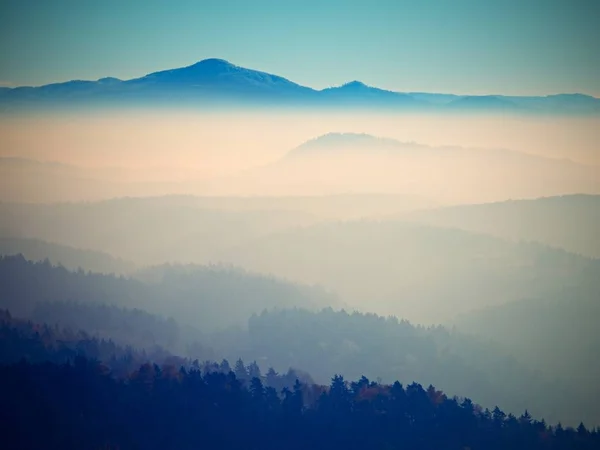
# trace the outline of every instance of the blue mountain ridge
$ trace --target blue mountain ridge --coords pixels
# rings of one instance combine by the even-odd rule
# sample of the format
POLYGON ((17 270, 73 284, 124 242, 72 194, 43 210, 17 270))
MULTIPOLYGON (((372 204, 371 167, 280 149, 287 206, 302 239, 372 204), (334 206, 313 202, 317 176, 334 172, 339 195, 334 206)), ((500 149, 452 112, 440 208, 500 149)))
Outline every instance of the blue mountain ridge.
POLYGON ((234 104, 301 105, 324 107, 347 107, 351 106, 416 110, 479 111, 558 112, 588 114, 600 114, 600 99, 581 94, 561 94, 535 97, 494 95, 466 96, 450 94, 395 92, 367 85, 359 81, 353 81, 340 86, 317 90, 299 84, 279 76, 238 66, 222 59, 210 58, 185 67, 154 72, 141 77, 128 80, 106 77, 95 81, 75 80, 35 87, 0 88, 0 106, 6 107, 37 103, 56 104, 107 102, 124 103, 139 101, 187 102, 193 105, 224 103, 234 104))

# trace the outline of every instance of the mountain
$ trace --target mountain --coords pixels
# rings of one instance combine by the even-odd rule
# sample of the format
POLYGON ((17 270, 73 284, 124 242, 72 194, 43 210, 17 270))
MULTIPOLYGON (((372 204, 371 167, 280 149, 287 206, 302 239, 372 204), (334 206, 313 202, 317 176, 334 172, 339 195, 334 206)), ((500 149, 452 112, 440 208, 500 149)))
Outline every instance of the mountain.
POLYGON ((523 200, 513 200, 487 204, 463 205, 412 212, 394 216, 399 219, 437 226, 458 228, 514 240, 535 241, 591 257, 600 259, 600 196, 579 194, 523 200))
POLYGON ((287 153, 286 159, 295 157, 337 155, 344 157, 354 154, 365 154, 369 155, 384 154, 399 154, 404 150, 413 150, 424 151, 428 147, 412 143, 405 143, 393 139, 378 137, 363 133, 339 133, 333 132, 319 136, 304 143, 293 149, 287 153))
POLYGON ((140 78, 125 81, 122 87, 145 91, 175 93, 182 90, 186 94, 197 94, 210 98, 218 95, 225 96, 232 95, 239 99, 255 97, 260 100, 283 99, 291 97, 311 96, 315 94, 314 90, 294 83, 282 77, 262 72, 239 67, 221 59, 206 59, 190 66, 152 73, 140 78))
POLYGON ((235 177, 211 182, 216 191, 237 186, 238 191, 258 195, 304 195, 358 193, 381 193, 411 195, 429 199, 440 204, 477 203, 505 200, 511 198, 526 198, 579 193, 600 194, 600 174, 597 167, 510 150, 456 147, 438 147, 355 133, 329 133, 306 142, 288 152, 284 157, 270 164, 244 172, 235 177))
POLYGON ((491 95, 476 96, 472 95, 460 96, 450 94, 400 93, 369 86, 355 80, 341 86, 317 90, 303 86, 279 76, 238 66, 222 59, 210 58, 185 67, 154 72, 138 78, 123 80, 112 77, 105 77, 95 81, 75 80, 35 87, 0 88, 0 108, 5 111, 29 105, 103 105, 156 104, 171 103, 177 105, 190 105, 195 107, 238 104, 323 107, 390 108, 405 110, 470 111, 588 114, 600 114, 600 99, 580 94, 561 94, 542 97, 515 97, 491 95))
POLYGON ((210 58, 186 67, 155 72, 142 77, 128 80, 106 77, 96 81, 84 81, 78 80, 35 87, 19 87, 0 93, 0 102, 47 101, 61 103, 68 100, 84 102, 97 101, 110 101, 121 104, 131 101, 173 101, 180 102, 192 99, 207 101, 243 102, 248 100, 261 102, 284 101, 292 99, 303 101, 312 99, 317 91, 299 85, 279 76, 240 67, 221 59, 210 58))
POLYGON ((400 93, 368 86, 361 82, 357 81, 353 81, 338 87, 327 88, 321 91, 320 97, 324 103, 333 103, 337 105, 371 106, 386 107, 422 109, 430 106, 428 102, 414 98, 411 94, 400 93))
POLYGON ((136 85, 142 84, 155 85, 163 83, 196 86, 249 86, 254 88, 295 89, 303 90, 307 89, 281 77, 263 72, 248 69, 234 65, 222 59, 213 59, 204 60, 186 67, 155 72, 140 78, 125 81, 125 84, 136 85))

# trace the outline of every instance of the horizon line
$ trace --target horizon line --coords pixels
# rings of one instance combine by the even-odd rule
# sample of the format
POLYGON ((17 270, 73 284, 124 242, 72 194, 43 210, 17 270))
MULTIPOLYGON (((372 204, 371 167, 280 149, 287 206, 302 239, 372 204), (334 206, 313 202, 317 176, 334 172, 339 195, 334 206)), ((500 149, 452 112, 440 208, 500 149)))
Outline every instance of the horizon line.
POLYGON ((93 79, 76 78, 34 85, 32 84, 19 85, 12 82, 2 81, 0 84, 0 89, 9 89, 38 88, 51 85, 62 84, 73 82, 97 82, 104 79, 114 79, 120 82, 125 82, 142 78, 151 74, 172 70, 176 70, 188 68, 207 61, 219 61, 240 68, 279 77, 297 85, 318 92, 334 88, 340 88, 348 84, 355 83, 360 83, 370 88, 401 94, 414 95, 426 94, 429 95, 451 95, 459 97, 535 97, 541 98, 562 95, 576 95, 585 96, 600 100, 600 94, 593 95, 577 91, 569 92, 558 92, 542 94, 495 94, 491 93, 481 94, 468 94, 452 92, 427 91, 423 90, 415 91, 403 91, 390 89, 367 84, 359 80, 354 79, 338 85, 330 85, 320 89, 310 86, 298 83, 289 78, 274 73, 248 67, 238 65, 222 58, 214 57, 210 57, 202 59, 191 64, 182 66, 160 69, 130 78, 121 78, 108 75, 93 79))

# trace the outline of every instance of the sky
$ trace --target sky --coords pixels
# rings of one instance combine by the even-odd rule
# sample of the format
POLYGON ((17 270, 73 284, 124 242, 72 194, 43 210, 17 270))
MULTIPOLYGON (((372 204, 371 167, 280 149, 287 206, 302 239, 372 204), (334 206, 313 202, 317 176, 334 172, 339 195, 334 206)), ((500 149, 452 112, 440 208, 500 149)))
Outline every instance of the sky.
POLYGON ((37 85, 74 79, 97 79, 108 75, 128 79, 159 70, 185 66, 210 57, 222 58, 238 65, 281 75, 298 83, 318 89, 354 80, 390 90, 468 94, 537 95, 578 92, 600 97, 600 1, 594 0, 302 0, 127 0, 0 0, 0 86, 37 85))

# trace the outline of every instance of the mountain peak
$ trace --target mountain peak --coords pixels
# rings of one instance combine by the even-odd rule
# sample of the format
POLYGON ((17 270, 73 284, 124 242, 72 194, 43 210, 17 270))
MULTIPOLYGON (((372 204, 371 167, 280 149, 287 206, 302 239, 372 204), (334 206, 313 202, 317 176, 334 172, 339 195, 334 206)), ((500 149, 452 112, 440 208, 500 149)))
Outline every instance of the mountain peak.
POLYGON ((429 104, 421 100, 417 100, 408 94, 391 91, 367 85, 360 81, 354 80, 337 87, 327 88, 322 91, 325 94, 347 102, 359 102, 357 103, 373 102, 380 105, 409 106, 423 106, 429 104))
POLYGON ((209 58, 188 66, 151 73, 141 78, 130 80, 128 81, 134 83, 142 81, 152 80, 153 82, 157 81, 176 82, 180 83, 199 82, 211 77, 217 77, 223 74, 237 72, 243 72, 243 69, 236 66, 223 59, 213 58, 209 58))
POLYGON ((234 64, 233 64, 228 61, 224 59, 216 58, 207 58, 196 63, 189 67, 201 66, 224 67, 235 67, 234 64))
POLYGON ((357 80, 354 80, 344 84, 341 86, 342 88, 361 89, 365 88, 369 88, 371 87, 362 82, 357 80))
POLYGON ((118 83, 122 81, 122 80, 119 79, 114 77, 104 77, 97 80, 97 82, 101 84, 107 84, 118 83))
POLYGON ((388 138, 380 137, 364 133, 357 133, 331 132, 309 140, 305 142, 288 153, 288 156, 295 156, 315 154, 316 155, 334 151, 337 154, 352 152, 359 153, 369 152, 374 149, 382 150, 402 147, 408 144, 388 138))
POLYGON ((194 94, 199 92, 209 97, 216 98, 221 94, 230 98, 234 95, 247 98, 251 96, 263 95, 272 99, 274 95, 278 95, 280 99, 299 94, 312 94, 312 89, 303 87, 281 77, 264 72, 245 68, 231 63, 223 59, 215 58, 209 58, 188 66, 175 69, 166 70, 149 74, 142 78, 131 80, 127 83, 142 85, 146 83, 150 90, 155 87, 162 89, 166 86, 186 87, 194 94))
POLYGON ((348 87, 370 87, 361 81, 355 80, 349 82, 344 84, 343 86, 348 87))

